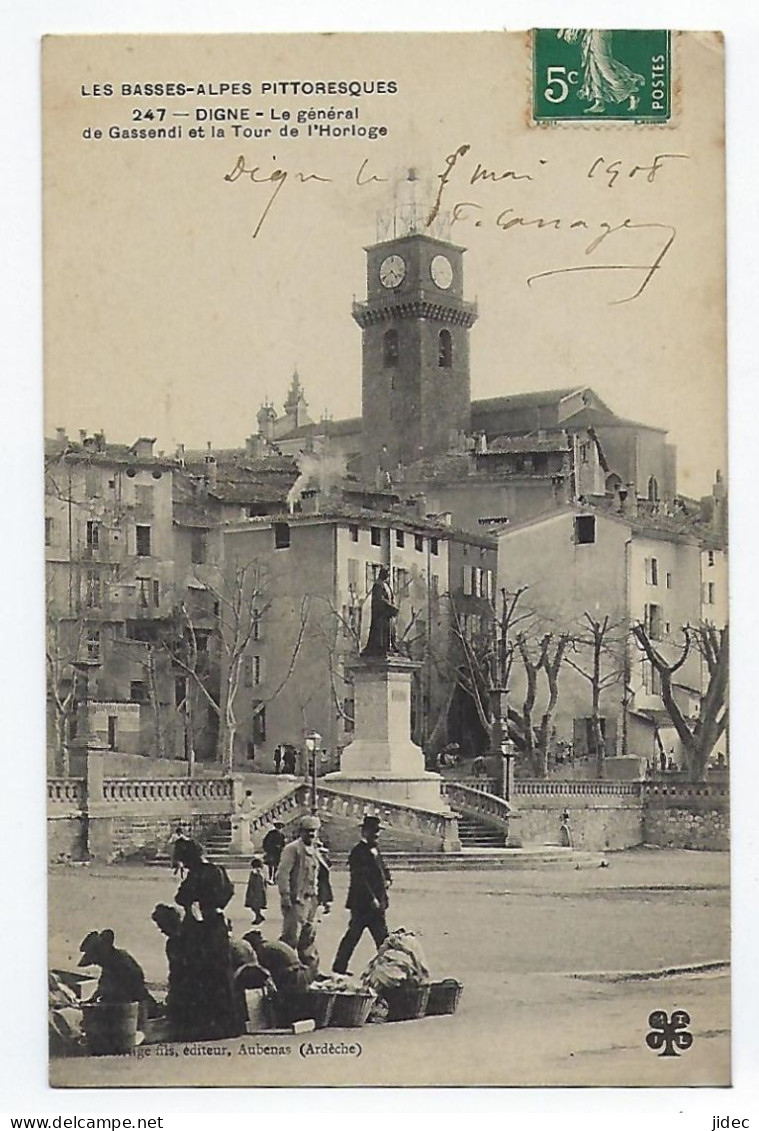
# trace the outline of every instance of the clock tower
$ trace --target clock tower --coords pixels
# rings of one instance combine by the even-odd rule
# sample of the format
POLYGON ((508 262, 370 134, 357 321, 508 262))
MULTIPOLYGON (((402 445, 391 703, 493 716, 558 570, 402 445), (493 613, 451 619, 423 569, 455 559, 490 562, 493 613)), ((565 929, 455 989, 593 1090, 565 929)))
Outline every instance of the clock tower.
POLYGON ((391 471, 400 463, 406 465, 420 458, 446 454, 455 433, 470 429, 469 331, 477 318, 476 305, 463 299, 463 249, 446 240, 418 231, 413 223, 406 232, 367 247, 367 299, 353 305, 353 317, 362 330, 362 398, 364 473, 372 478, 378 468, 391 471))

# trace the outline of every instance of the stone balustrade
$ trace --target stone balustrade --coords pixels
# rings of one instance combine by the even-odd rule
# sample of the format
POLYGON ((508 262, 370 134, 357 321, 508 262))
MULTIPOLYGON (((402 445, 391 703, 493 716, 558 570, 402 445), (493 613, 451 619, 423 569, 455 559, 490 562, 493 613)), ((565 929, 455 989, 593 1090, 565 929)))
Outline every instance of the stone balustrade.
POLYGON ((185 779, 176 778, 156 779, 132 779, 119 778, 102 780, 102 799, 106 804, 123 805, 132 803, 165 805, 177 804, 183 807, 200 802, 221 803, 224 811, 228 811, 233 799, 233 781, 227 778, 185 779))
POLYGON ((83 778, 49 778, 47 784, 47 799, 49 807, 80 807, 85 795, 85 783, 83 778))
POLYGON ((458 851, 460 844, 458 838, 458 826, 455 814, 423 810, 397 802, 387 802, 350 793, 344 793, 330 786, 319 785, 317 791, 317 802, 319 813, 358 826, 367 811, 379 816, 382 823, 397 836, 413 838, 420 847, 438 851, 458 851))
POLYGON ((639 796, 641 791, 641 783, 637 781, 569 780, 527 779, 518 779, 515 783, 515 794, 525 796, 639 796))

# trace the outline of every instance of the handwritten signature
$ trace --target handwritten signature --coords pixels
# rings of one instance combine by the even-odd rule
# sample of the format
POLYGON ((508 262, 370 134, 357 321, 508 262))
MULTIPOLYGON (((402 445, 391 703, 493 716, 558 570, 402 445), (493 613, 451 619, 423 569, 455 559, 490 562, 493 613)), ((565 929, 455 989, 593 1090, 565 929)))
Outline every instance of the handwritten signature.
MULTIPOLYGON (((467 143, 459 146, 446 156, 437 178, 437 188, 425 221, 426 230, 432 232, 445 204, 451 227, 471 225, 477 228, 491 226, 505 233, 516 229, 549 232, 584 231, 591 237, 582 249, 583 261, 534 273, 526 278, 527 287, 547 278, 607 272, 637 276, 639 281, 628 295, 609 301, 614 305, 633 301, 644 293, 662 267, 677 237, 677 230, 673 225, 653 220, 635 220, 629 215, 617 222, 560 215, 530 215, 528 209, 508 206, 492 211, 481 200, 459 199, 449 206, 447 199, 453 191, 459 192, 462 178, 468 188, 486 187, 491 190, 500 186, 529 194, 532 185, 553 175, 548 158, 538 158, 531 168, 491 167, 470 157, 471 146, 467 143), (631 247, 634 243, 636 252, 627 259, 621 255, 613 262, 598 262, 601 247, 613 255, 617 249, 631 247), (659 234, 654 251, 640 263, 641 240, 646 232, 659 234)), ((253 240, 258 237, 286 183, 309 184, 330 184, 334 178, 312 170, 290 170, 280 167, 273 156, 271 168, 251 164, 241 155, 223 179, 229 183, 243 181, 270 189, 252 231, 253 240)), ((609 160, 599 155, 583 173, 587 180, 599 182, 611 191, 626 182, 654 185, 674 163, 690 159, 687 153, 657 153, 648 164, 637 164, 617 158, 609 160)), ((356 187, 388 182, 392 178, 371 172, 369 158, 363 158, 351 180, 356 187)))

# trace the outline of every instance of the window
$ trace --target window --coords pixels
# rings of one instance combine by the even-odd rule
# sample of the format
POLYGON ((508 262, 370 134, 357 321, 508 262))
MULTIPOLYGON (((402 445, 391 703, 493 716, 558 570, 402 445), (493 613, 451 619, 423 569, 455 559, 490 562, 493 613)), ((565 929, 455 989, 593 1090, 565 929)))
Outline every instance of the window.
POLYGON ((424 540, 422 536, 418 534, 414 536, 414 544, 416 552, 422 552, 424 548, 424 540))
POLYGON ((666 572, 666 588, 671 590, 672 586, 672 578, 673 576, 671 572, 666 572))
POLYGON ((88 571, 86 578, 86 603, 89 608, 99 608, 101 604, 101 580, 99 574, 95 571, 88 571))
POLYGON ((378 576, 381 565, 377 563, 366 563, 366 574, 365 572, 366 588, 367 592, 369 592, 378 576))
POLYGON ((52 517, 45 517, 45 545, 48 546, 52 545, 54 524, 52 517))
POLYGON ((117 738, 118 716, 108 716, 107 723, 107 740, 108 750, 115 751, 117 747, 117 738))
POLYGON ((266 742, 266 709, 264 705, 258 703, 253 705, 255 711, 252 722, 252 735, 254 743, 261 744, 266 742))
POLYGON ((472 586, 471 584, 472 576, 470 567, 464 565, 462 576, 462 586, 464 595, 471 595, 472 591, 472 586))
POLYGON ((359 562, 357 559, 349 558, 347 563, 348 567, 348 589, 354 592, 357 592, 359 583, 359 562))
POLYGON ((85 474, 85 485, 86 497, 91 498, 98 496, 100 492, 100 472, 95 469, 88 469, 85 474))
POLYGON ((151 556, 151 527, 143 525, 136 525, 136 556, 147 557, 151 556))
POLYGON ((713 605, 715 602, 715 586, 714 582, 707 582, 707 604, 713 605))
POLYGON ((141 608, 147 608, 149 604, 149 595, 150 579, 146 577, 136 577, 135 580, 137 587, 137 594, 138 602, 141 608))
POLYGON ((174 686, 174 694, 175 706, 178 707, 182 706, 185 702, 187 698, 187 681, 186 677, 175 677, 174 686))
POLYGON ((261 611, 257 609, 254 609, 252 615, 253 619, 252 630, 252 639, 257 642, 261 637, 261 611))
POLYGON ((374 546, 381 546, 381 532, 379 528, 375 527, 371 527, 371 544, 374 546))
POLYGON ((580 452, 581 462, 585 464, 589 463, 590 451, 590 445, 587 441, 580 444, 580 452))
POLYGON ((99 662, 101 657, 101 640, 99 630, 91 630, 87 632, 86 649, 87 659, 94 662, 99 662))
POLYGON ((651 695, 660 695, 661 691, 661 680, 659 671, 650 661, 646 660, 643 663, 643 683, 645 693, 651 695))
POLYGON ((99 545, 100 527, 98 521, 88 520, 86 524, 86 542, 88 549, 97 549, 99 545))
POLYGON ((661 606, 654 604, 648 604, 645 606, 644 619, 644 630, 651 640, 660 640, 662 633, 662 625, 661 606))
POLYGON ((243 657, 242 678, 243 688, 251 688, 253 685, 253 658, 249 656, 243 657))
POLYGON ((351 525, 349 528, 350 537, 352 542, 357 543, 359 540, 359 529, 357 525, 351 525))
POLYGON ((430 593, 433 601, 437 601, 439 598, 439 576, 436 574, 430 574, 430 593))
POLYGON ((713 550, 709 550, 707 553, 707 563, 709 568, 714 567, 715 563, 715 555, 713 550))
POLYGON ((153 605, 158 608, 160 604, 160 582, 156 579, 152 579, 152 593, 153 605))
POLYGON ((143 680, 132 680, 130 683, 130 698, 131 702, 144 703, 148 701, 148 697, 146 685, 143 680))
POLYGON ((207 531, 200 529, 192 529, 190 537, 191 562, 194 564, 204 564, 207 559, 207 531))
POLYGON ((409 586, 409 571, 401 567, 394 567, 393 572, 393 586, 396 596, 403 595, 409 586))
POLYGON ((444 329, 440 331, 438 338, 438 367, 443 368, 451 368, 452 364, 452 339, 450 330, 444 329))
POLYGON ((199 653, 208 654, 209 636, 209 631, 195 631, 195 641, 198 654, 199 653))
POLYGON ((108 485, 109 489, 115 489, 116 487, 116 480, 112 478, 108 480, 108 485))
POLYGON ((289 548, 291 543, 290 530, 289 524, 285 523, 274 523, 274 541, 275 549, 280 549, 289 548))
POLYGON ((654 586, 658 586, 658 562, 656 558, 645 558, 645 572, 646 584, 654 586))
POLYGON ((581 515, 575 517, 574 524, 574 540, 576 544, 591 544, 595 543, 596 537, 596 519, 594 515, 581 515))
POLYGON ((403 530, 398 530, 395 532, 396 546, 402 549, 405 545, 405 534, 403 530))
POLYGON ((146 486, 135 486, 135 496, 137 506, 148 514, 153 514, 153 487, 148 485, 146 486))
POLYGON ((399 354, 399 347, 398 330, 392 329, 385 332, 383 339, 383 368, 392 368, 397 366, 399 354))
POLYGON ((430 539, 430 550, 431 554, 437 556, 439 551, 438 546, 439 548, 438 538, 434 537, 430 539))

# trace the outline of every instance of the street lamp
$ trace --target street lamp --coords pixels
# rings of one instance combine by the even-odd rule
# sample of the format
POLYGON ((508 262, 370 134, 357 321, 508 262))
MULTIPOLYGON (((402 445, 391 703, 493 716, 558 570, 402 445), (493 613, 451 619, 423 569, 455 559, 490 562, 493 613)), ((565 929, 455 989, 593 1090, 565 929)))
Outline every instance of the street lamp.
POLYGON ((305 732, 304 738, 306 750, 308 755, 308 770, 310 779, 311 793, 311 810, 312 814, 316 814, 317 810, 317 795, 316 780, 317 776, 316 765, 316 753, 321 747, 322 736, 317 732, 312 730, 305 732))

